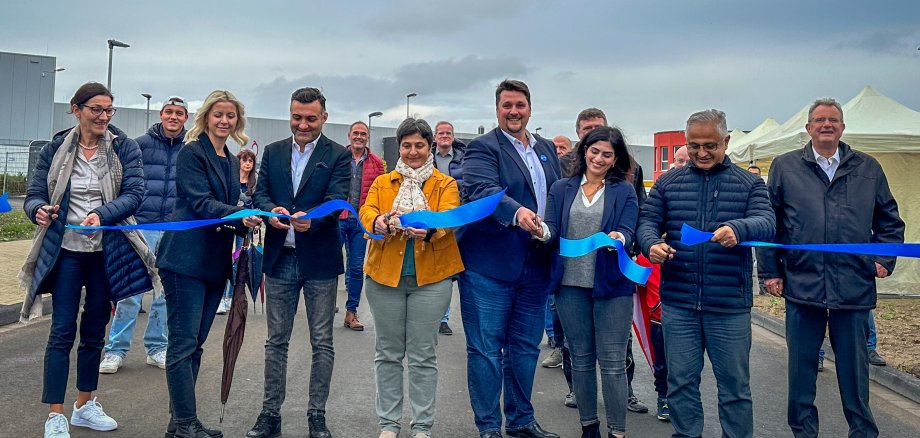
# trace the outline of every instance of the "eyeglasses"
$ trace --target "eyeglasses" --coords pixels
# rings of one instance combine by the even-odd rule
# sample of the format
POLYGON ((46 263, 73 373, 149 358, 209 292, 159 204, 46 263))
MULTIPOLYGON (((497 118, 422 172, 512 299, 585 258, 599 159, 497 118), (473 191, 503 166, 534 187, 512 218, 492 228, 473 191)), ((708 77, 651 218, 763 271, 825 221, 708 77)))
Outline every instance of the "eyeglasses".
POLYGON ((701 148, 706 150, 708 152, 714 152, 720 147, 720 143, 709 143, 702 145, 697 144, 693 143, 690 143, 686 145, 689 150, 697 151, 701 148))
POLYGON ((96 117, 100 116, 104 112, 110 117, 114 116, 117 110, 116 108, 112 107, 108 108, 104 108, 99 106, 88 106, 82 103, 79 107, 91 110, 92 115, 96 117))
POLYGON ((826 122, 830 123, 835 125, 841 123, 841 120, 840 120, 836 118, 825 118, 821 117, 823 118, 816 118, 812 120, 813 123, 822 124, 826 122))

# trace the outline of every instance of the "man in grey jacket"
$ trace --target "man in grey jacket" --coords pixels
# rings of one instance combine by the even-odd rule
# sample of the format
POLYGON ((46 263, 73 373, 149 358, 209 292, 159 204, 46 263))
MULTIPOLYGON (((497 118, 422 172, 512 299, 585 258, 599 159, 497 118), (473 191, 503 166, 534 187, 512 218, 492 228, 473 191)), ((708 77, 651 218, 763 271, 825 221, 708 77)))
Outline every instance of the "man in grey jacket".
MULTIPOLYGON (((869 331, 870 310, 876 306, 876 278, 888 277, 895 267, 896 258, 804 251, 758 249, 759 271, 769 294, 786 297, 786 335, 789 363, 787 420, 795 437, 818 437, 818 413, 815 404, 818 351, 827 329, 836 355, 838 385, 850 436, 877 437, 879 433, 869 406, 869 362, 866 344, 869 331)), ((776 214, 777 242, 785 244, 819 243, 901 243, 904 239, 905 224, 900 218, 883 169, 875 159, 840 141, 845 125, 841 105, 833 99, 819 99, 810 107, 806 129, 812 140, 804 147, 777 157, 770 168, 768 185, 772 206, 776 214)))

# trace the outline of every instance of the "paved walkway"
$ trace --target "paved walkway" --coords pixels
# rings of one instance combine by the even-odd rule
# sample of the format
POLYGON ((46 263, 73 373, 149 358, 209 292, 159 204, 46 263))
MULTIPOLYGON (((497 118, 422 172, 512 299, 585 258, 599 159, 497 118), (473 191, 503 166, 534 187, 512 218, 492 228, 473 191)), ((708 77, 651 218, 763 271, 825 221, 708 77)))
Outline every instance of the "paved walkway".
POLYGON ((18 240, 20 241, 0 242, 0 280, 0 305, 6 305, 20 303, 23 301, 24 292, 19 287, 19 281, 17 277, 31 245, 31 240, 18 240))
MULTIPOLYGON (((49 332, 47 319, 25 326, 0 328, 0 404, 4 413, 0 436, 39 436, 47 408, 41 404, 43 350, 49 332)), ((365 332, 351 332, 337 322, 335 329, 336 360, 328 409, 328 424, 336 437, 377 437, 374 409, 375 390, 373 376, 374 322, 364 302, 358 312, 368 328, 365 332)), ((120 424, 119 430, 102 434, 83 429, 72 431, 74 437, 161 437, 168 418, 164 371, 144 364, 142 337, 146 320, 142 315, 135 337, 135 349, 127 357, 126 366, 116 374, 100 376, 99 401, 120 424)), ((755 437, 791 436, 785 420, 786 388, 786 354, 784 340, 759 327, 754 327, 754 341, 751 354, 752 390, 755 400, 755 437)), ((456 335, 439 337, 439 379, 435 437, 476 437, 466 383, 465 342, 455 290, 451 323, 456 335)), ((251 314, 224 422, 220 427, 228 437, 242 437, 253 423, 261 407, 265 329, 264 314, 251 314)), ((306 404, 310 354, 306 336, 306 321, 302 310, 295 324, 295 336, 290 350, 287 400, 282 411, 285 438, 307 437, 306 404)), ((538 369, 533 397, 538 420, 547 428, 566 438, 581 436, 577 411, 563 406, 565 383, 560 369, 538 369)), ((873 383, 871 404, 883 437, 920 437, 920 406, 873 383)), ((199 415, 207 425, 218 426, 221 361, 220 344, 226 319, 218 316, 206 346, 198 387, 199 415)), ((828 361, 826 371, 820 375, 818 405, 821 415, 822 437, 846 437, 846 426, 840 406, 834 364, 828 361)), ((630 437, 668 437, 673 429, 649 414, 627 414, 627 427, 630 437)), ((714 380, 707 365, 702 384, 706 421, 704 437, 720 436, 714 380)), ((637 396, 649 403, 655 401, 649 367, 640 361, 634 383, 637 396)), ((75 358, 71 360, 71 377, 67 400, 74 400, 75 358)), ((339 292, 339 305, 345 303, 344 291, 339 292)))

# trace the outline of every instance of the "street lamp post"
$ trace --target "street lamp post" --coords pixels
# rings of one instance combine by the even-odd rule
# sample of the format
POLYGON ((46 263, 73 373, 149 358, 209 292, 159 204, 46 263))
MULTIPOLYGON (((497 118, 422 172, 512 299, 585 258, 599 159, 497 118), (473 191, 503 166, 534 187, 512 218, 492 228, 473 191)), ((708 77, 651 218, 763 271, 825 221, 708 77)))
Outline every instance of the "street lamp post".
POLYGON ((382 116, 383 112, 377 111, 368 114, 368 146, 370 146, 371 142, 371 124, 372 118, 382 116))
POLYGON ((409 102, 410 98, 418 96, 417 95, 417 93, 413 93, 415 92, 406 95, 407 102, 406 106, 407 112, 407 117, 405 118, 409 118, 410 116, 410 111, 409 102))
POLYGON ((149 127, 150 125, 150 115, 149 110, 150 112, 150 104, 151 94, 147 93, 142 93, 141 95, 146 98, 147 102, 146 113, 146 123, 145 127, 149 127))
POLYGON ((111 91, 112 60, 114 47, 128 48, 130 45, 120 41, 114 39, 110 39, 107 41, 109 50, 108 64, 107 87, 111 93, 111 91))
POLYGON ((42 77, 46 77, 46 74, 54 74, 65 70, 65 68, 56 68, 55 70, 49 71, 42 71, 41 73, 42 77))
POLYGON ((535 134, 539 135, 539 131, 542 130, 542 127, 537 127, 534 131, 535 134))

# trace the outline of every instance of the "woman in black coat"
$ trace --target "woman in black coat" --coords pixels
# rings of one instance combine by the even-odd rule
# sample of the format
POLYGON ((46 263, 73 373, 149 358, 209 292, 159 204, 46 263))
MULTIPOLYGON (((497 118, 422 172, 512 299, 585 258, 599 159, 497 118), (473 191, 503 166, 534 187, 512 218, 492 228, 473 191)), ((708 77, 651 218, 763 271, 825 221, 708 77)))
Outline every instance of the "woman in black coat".
MULTIPOLYGON (((231 274, 234 231, 241 233, 262 223, 260 218, 251 216, 226 226, 217 227, 209 226, 179 231, 167 231, 160 242, 157 255, 157 264, 166 295, 167 308, 168 344, 166 362, 167 380, 172 412, 166 436, 178 438, 223 437, 221 431, 206 429, 197 418, 195 388, 204 343, 210 330, 225 285, 231 274)), ((197 113, 194 126, 185 137, 187 142, 178 155, 176 174, 176 199, 172 221, 182 221, 219 218, 241 210, 237 204, 240 196, 239 161, 227 148, 226 143, 231 136, 240 145, 246 145, 244 107, 230 92, 218 90, 211 93, 197 113)))

